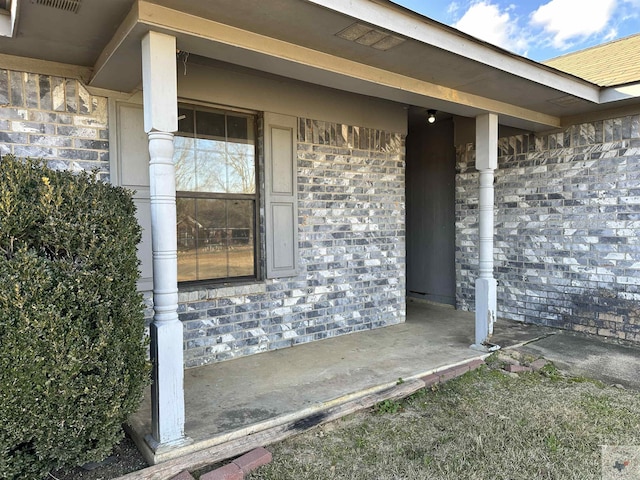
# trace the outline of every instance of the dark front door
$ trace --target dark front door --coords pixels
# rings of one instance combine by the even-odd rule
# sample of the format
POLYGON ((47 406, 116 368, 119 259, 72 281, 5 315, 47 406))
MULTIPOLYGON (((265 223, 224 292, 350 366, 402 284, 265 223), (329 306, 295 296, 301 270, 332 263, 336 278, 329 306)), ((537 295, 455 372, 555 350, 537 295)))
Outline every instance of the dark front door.
POLYGON ((455 167, 454 124, 452 119, 439 119, 435 124, 429 125, 424 115, 411 115, 407 139, 407 178, 406 182, 407 214, 407 292, 410 297, 420 298, 440 303, 455 305, 455 167))

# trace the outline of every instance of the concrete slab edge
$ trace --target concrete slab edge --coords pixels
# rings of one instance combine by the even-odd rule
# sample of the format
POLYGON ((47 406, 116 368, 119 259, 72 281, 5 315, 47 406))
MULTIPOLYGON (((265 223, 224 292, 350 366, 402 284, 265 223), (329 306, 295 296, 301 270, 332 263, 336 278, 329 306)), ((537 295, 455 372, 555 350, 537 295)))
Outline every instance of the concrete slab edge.
POLYGON ((327 409, 370 394, 374 394, 394 386, 397 382, 390 382, 339 397, 287 414, 282 415, 242 428, 205 440, 197 441, 189 445, 165 452, 154 452, 144 440, 140 441, 136 432, 131 428, 128 432, 138 447, 148 463, 155 465, 198 451, 212 448, 252 435, 270 428, 292 423, 315 415, 327 409))
MULTIPOLYGON (((205 440, 196 441, 174 449, 157 452, 151 449, 147 441, 137 433, 143 429, 137 428, 124 427, 147 462, 152 465, 158 464, 202 450, 208 449, 240 439, 264 430, 297 421, 315 415, 336 405, 340 405, 367 395, 374 394, 390 388, 397 384, 397 380, 395 380, 345 395, 290 413, 279 416, 205 440)), ((465 364, 476 359, 485 359, 490 354, 478 354, 469 358, 415 374, 402 379, 404 381, 418 379, 439 371, 465 364)))
MULTIPOLYGON (((373 406, 385 400, 404 398, 423 388, 447 381, 477 368, 484 363, 487 354, 433 369, 419 377, 413 376, 401 382, 388 383, 349 395, 344 396, 304 410, 305 414, 292 414, 251 426, 251 433, 223 442, 215 442, 211 445, 192 451, 120 477, 114 480, 166 480, 171 479, 186 470, 195 470, 279 441, 317 426, 340 418, 344 416, 373 406), (284 417, 289 418, 285 423, 281 422, 284 417)), ((201 446, 205 442, 197 442, 190 447, 201 446)))
POLYGON ((532 343, 543 339, 551 336, 556 335, 561 333, 561 331, 557 332, 550 332, 528 340, 502 348, 503 350, 507 350, 516 349, 524 346, 530 343, 532 343))

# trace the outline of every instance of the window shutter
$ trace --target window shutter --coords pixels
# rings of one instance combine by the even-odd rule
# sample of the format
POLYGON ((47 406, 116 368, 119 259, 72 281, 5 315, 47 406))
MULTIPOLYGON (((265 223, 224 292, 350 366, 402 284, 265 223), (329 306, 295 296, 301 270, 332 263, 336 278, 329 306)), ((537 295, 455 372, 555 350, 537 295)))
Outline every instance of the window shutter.
POLYGON ((296 133, 297 117, 282 115, 264 112, 265 194, 266 242, 266 278, 288 277, 297 275, 298 253, 297 175, 296 133))

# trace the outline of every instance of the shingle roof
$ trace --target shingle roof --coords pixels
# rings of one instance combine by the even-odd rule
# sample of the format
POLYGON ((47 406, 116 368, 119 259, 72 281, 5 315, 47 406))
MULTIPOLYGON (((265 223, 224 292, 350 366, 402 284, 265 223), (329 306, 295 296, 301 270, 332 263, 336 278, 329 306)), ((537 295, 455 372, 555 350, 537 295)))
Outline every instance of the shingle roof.
POLYGON ((584 79, 603 87, 618 85, 640 81, 640 33, 624 38, 545 61, 544 64, 584 79))

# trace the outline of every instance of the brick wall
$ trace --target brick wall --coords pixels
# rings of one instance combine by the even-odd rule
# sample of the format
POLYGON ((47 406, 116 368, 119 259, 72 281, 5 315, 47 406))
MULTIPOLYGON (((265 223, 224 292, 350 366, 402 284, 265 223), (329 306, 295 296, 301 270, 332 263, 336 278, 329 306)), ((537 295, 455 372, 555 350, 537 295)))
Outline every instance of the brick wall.
MULTIPOLYGON (((498 281, 498 308, 500 317, 640 342, 640 115, 570 126, 564 131, 542 136, 524 135, 499 139, 499 168, 496 172, 495 193, 496 204, 495 275, 498 281)), ((474 310, 474 284, 478 269, 477 234, 478 174, 474 167, 474 145, 457 147, 456 206, 456 271, 458 308, 474 310)))
POLYGON ((190 289, 179 293, 179 312, 185 328, 185 364, 189 367, 402 322, 405 316, 405 273, 404 140, 399 134, 299 118, 298 145, 298 187, 300 274, 294 278, 267 280, 246 285, 207 289, 190 289))
POLYGON ((106 97, 92 96, 79 81, 72 79, 0 69, 0 155, 12 153, 18 157, 45 158, 51 168, 61 169, 82 170, 98 170, 102 178, 107 179, 109 173, 108 110, 106 97))

